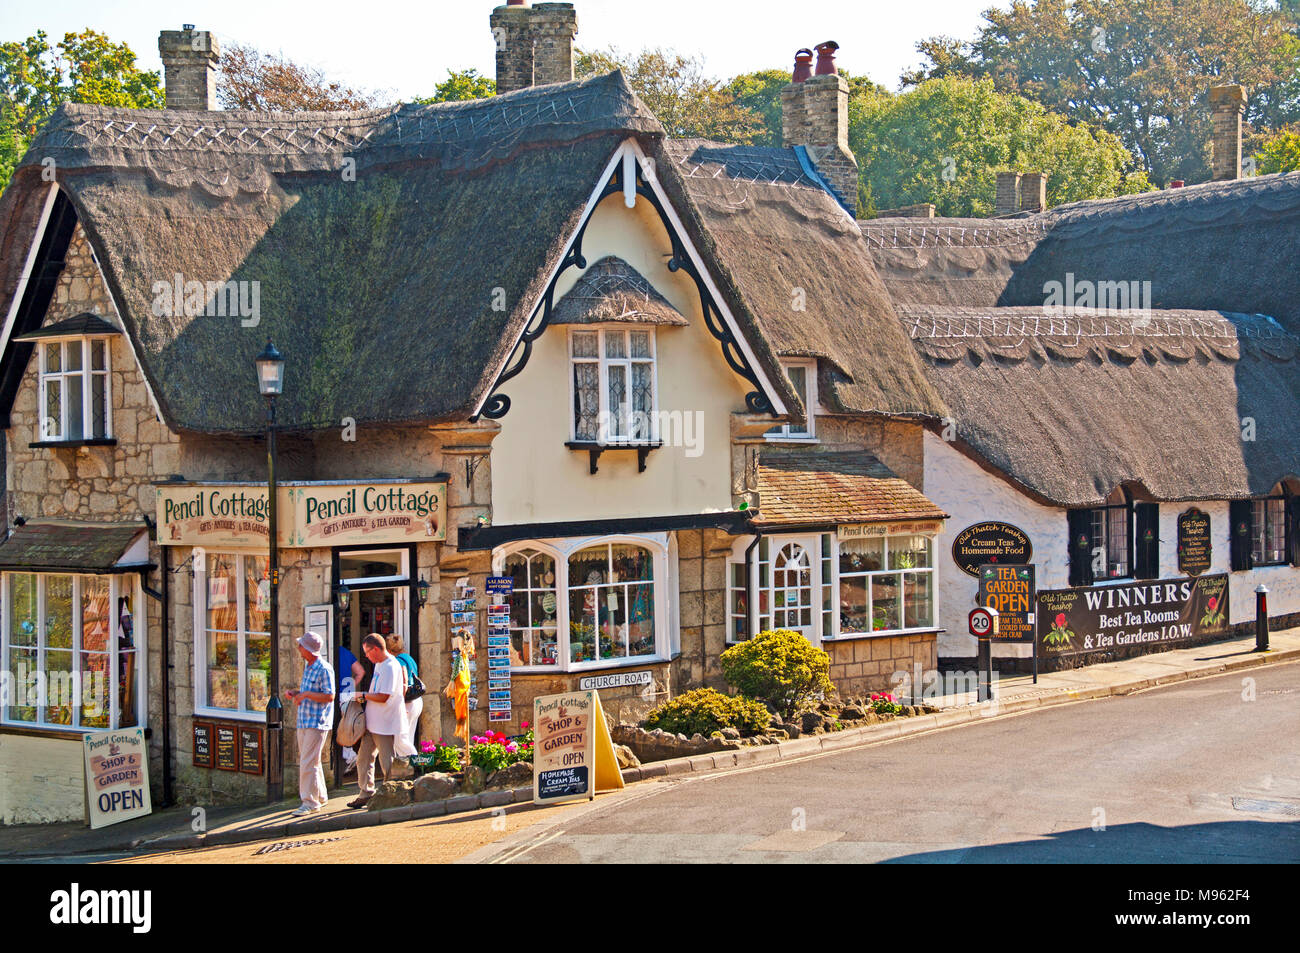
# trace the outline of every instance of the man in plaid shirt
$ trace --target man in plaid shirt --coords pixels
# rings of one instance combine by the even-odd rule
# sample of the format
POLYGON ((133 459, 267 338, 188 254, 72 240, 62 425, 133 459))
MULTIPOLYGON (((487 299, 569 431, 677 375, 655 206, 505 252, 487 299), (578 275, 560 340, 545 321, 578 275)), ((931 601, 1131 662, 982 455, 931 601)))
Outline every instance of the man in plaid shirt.
POLYGON ((300 690, 286 690, 285 696, 298 705, 297 724, 297 739, 299 755, 299 787, 302 804, 293 812, 294 816, 303 816, 320 810, 328 799, 321 759, 326 737, 333 723, 334 675, 329 663, 320 655, 324 641, 318 633, 308 632, 297 641, 298 650, 305 663, 300 690))

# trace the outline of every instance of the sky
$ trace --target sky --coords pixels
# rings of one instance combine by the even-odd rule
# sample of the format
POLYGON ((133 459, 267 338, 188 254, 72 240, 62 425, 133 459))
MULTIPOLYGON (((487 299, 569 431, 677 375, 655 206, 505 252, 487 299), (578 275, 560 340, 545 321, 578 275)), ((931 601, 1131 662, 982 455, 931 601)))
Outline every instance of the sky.
MULTIPOLYGON (((495 0, 470 0, 278 2, 274 0, 56 0, 52 4, 6 2, 0 10, 0 41, 20 40, 43 29, 54 42, 65 33, 89 27, 131 46, 142 69, 162 69, 157 52, 157 33, 189 23, 214 32, 220 41, 244 43, 319 68, 350 86, 388 93, 394 100, 429 95, 448 69, 476 68, 482 75, 495 76, 494 43, 487 23, 495 0)), ((972 37, 986 8, 1009 5, 1003 0, 810 0, 694 0, 575 0, 579 24, 577 46, 590 49, 614 46, 627 53, 654 46, 704 58, 706 71, 720 79, 762 68, 791 68, 795 49, 832 39, 840 44, 838 63, 893 90, 903 69, 919 64, 915 42, 940 33, 965 39, 972 37)))

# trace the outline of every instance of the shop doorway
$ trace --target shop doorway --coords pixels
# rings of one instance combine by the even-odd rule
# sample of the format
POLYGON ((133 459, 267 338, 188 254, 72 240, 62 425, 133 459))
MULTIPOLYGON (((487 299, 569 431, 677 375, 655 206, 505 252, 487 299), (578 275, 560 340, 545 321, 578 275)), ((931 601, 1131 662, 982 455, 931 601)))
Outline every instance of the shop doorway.
POLYGON ((348 648, 360 660, 362 640, 373 631, 386 638, 394 633, 402 639, 403 645, 409 649, 409 609, 407 603, 410 589, 404 587, 362 589, 353 592, 348 610, 339 614, 340 643, 348 648))
POLYGON ((817 537, 777 538, 772 541, 770 600, 773 628, 797 631, 814 644, 819 644, 818 607, 814 601, 819 590, 817 537))

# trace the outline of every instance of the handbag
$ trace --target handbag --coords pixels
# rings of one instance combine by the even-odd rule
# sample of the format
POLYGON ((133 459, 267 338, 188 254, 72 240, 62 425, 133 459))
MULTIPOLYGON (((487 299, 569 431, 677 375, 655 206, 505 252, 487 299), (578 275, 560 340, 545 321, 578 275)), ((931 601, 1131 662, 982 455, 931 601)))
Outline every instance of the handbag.
POLYGON ((335 734, 337 743, 341 748, 353 747, 359 742, 366 732, 365 708, 359 700, 352 700, 346 704, 340 714, 338 725, 335 734))
POLYGON ((426 694, 426 687, 418 676, 411 675, 412 684, 406 690, 404 694, 404 701, 409 702, 417 700, 426 694))

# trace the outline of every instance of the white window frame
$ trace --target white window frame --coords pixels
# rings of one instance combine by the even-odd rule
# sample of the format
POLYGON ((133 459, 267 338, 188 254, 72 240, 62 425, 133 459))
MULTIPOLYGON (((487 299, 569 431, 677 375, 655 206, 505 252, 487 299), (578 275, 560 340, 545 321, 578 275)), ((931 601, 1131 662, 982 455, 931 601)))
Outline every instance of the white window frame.
MULTIPOLYGON (((266 713, 247 710, 247 620, 244 558, 268 558, 268 552, 261 550, 206 550, 201 564, 195 563, 193 597, 194 616, 193 643, 193 702, 194 714, 215 718, 265 723, 266 713), (210 555, 236 558, 235 578, 239 583, 237 591, 237 634, 238 709, 215 708, 208 705, 208 686, 206 657, 208 578, 206 558, 210 555)), ((273 651, 276 642, 272 637, 273 651)))
MULTIPOLYGON (((603 324, 570 326, 567 338, 568 356, 567 374, 569 395, 568 407, 570 441, 592 442, 590 438, 577 436, 576 389, 574 364, 598 364, 598 399, 596 443, 604 445, 637 445, 657 443, 660 439, 659 426, 657 372, 657 336, 653 325, 620 323, 611 325, 603 324), (649 426, 650 432, 634 439, 627 435, 621 436, 609 434, 610 413, 608 388, 609 366, 616 365, 624 367, 626 386, 630 394, 633 364, 646 364, 650 366, 651 402, 649 426), (575 335, 594 332, 597 336, 597 357, 576 357, 574 350, 575 335), (643 332, 648 335, 650 355, 649 359, 630 357, 630 332, 643 332), (606 356, 606 336, 613 333, 624 335, 624 358, 610 358, 606 356)), ((632 429, 630 417, 631 411, 629 402, 629 435, 632 429)))
POLYGON ((805 406, 806 422, 802 430, 787 422, 770 429, 766 434, 767 440, 784 441, 816 442, 816 410, 818 406, 817 363, 815 359, 799 360, 781 360, 781 367, 792 387, 796 387, 790 375, 791 369, 802 368, 805 372, 805 386, 800 396, 805 406))
MULTIPOLYGON (((46 579, 60 577, 72 579, 73 645, 71 652, 75 671, 79 671, 83 637, 82 582, 88 574, 58 573, 30 573, 5 571, 0 582, 3 606, 0 610, 0 667, 9 672, 10 681, 7 704, 0 706, 0 725, 31 728, 80 734, 89 731, 114 730, 120 727, 120 688, 118 681, 121 657, 118 606, 120 597, 131 598, 132 636, 136 658, 135 673, 135 728, 147 726, 146 681, 147 659, 141 585, 137 579, 119 574, 108 574, 110 639, 107 653, 113 678, 109 687, 109 729, 80 725, 81 708, 74 705, 72 726, 44 721, 47 706, 38 706, 38 719, 34 721, 11 719, 8 714, 18 688, 16 673, 10 668, 12 581, 13 575, 30 575, 36 577, 38 598, 36 643, 38 671, 45 673, 46 633, 46 579)), ((32 646, 11 646, 26 650, 32 646)))
POLYGON ((661 663, 670 660, 671 646, 671 627, 668 619, 670 576, 668 561, 669 540, 666 534, 610 535, 596 537, 515 541, 493 552, 493 574, 502 575, 506 557, 522 550, 533 550, 546 553, 556 560, 556 574, 557 666, 514 666, 511 673, 525 674, 587 671, 661 663), (568 561, 572 555, 584 549, 612 544, 637 545, 650 551, 654 575, 653 584, 653 600, 655 624, 655 651, 653 655, 616 659, 600 659, 578 662, 570 661, 569 594, 568 561))
POLYGON ((35 342, 39 355, 38 440, 44 442, 74 442, 113 439, 111 382, 112 378, 111 355, 111 342, 114 335, 78 335, 42 338, 35 342), (68 418, 69 398, 67 380, 70 373, 80 378, 83 431, 90 430, 91 436, 84 433, 79 437, 68 437, 68 418), (92 376, 101 376, 104 380, 104 433, 102 437, 94 437, 92 376), (47 423, 50 419, 47 409, 47 381, 58 380, 60 392, 60 415, 57 423, 58 433, 48 433, 47 423), (81 370, 72 372, 67 371, 67 353, 69 345, 81 344, 81 370), (59 344, 61 369, 57 371, 48 371, 46 345, 59 344), (91 369, 92 344, 96 341, 102 341, 104 348, 104 370, 91 369))
POLYGON ((394 547, 390 549, 377 549, 339 550, 340 576, 338 582, 350 588, 354 586, 375 587, 382 583, 402 583, 410 581, 409 558, 409 549, 394 547), (382 554, 395 553, 399 554, 399 575, 344 578, 342 574, 342 560, 346 558, 383 555, 382 554))
MULTIPOLYGON (((754 549, 748 569, 748 593, 755 597, 747 603, 744 621, 746 637, 737 639, 735 632, 739 617, 735 607, 735 596, 742 590, 735 585, 734 566, 744 567, 746 550, 753 538, 740 539, 734 545, 728 561, 726 643, 732 645, 751 638, 762 630, 759 608, 761 604, 760 585, 763 561, 759 555, 766 544, 769 560, 786 543, 792 540, 803 543, 810 535, 820 540, 816 550, 809 550, 815 562, 812 581, 814 593, 813 618, 817 642, 878 637, 889 637, 933 631, 939 627, 940 612, 937 558, 937 533, 895 533, 890 536, 922 535, 930 541, 932 565, 923 569, 905 570, 882 569, 878 573, 929 572, 932 580, 932 621, 930 625, 868 632, 840 631, 840 570, 841 542, 836 532, 824 531, 811 534, 765 535, 754 549), (828 591, 830 607, 826 608, 828 591)), ((761 618, 771 619, 773 607, 770 605, 761 618)), ((888 545, 886 541, 885 559, 888 564, 888 545)))
MULTIPOLYGON (((868 579, 867 588, 867 604, 869 612, 872 604, 871 585, 875 576, 900 575, 900 583, 902 574, 929 574, 931 581, 931 596, 932 618, 930 624, 896 629, 863 631, 842 631, 840 627, 840 554, 840 539, 836 536, 833 549, 834 597, 834 638, 847 638, 886 637, 932 631, 937 628, 940 615, 939 599, 937 533, 889 533, 882 537, 884 541, 883 555, 885 568, 862 573, 849 573, 850 578, 864 576, 868 579), (931 566, 906 569, 888 569, 890 539, 906 536, 921 536, 929 541, 931 566)), ((905 591, 905 582, 899 592, 900 603, 899 609, 901 623, 905 618, 902 601, 905 591)))

